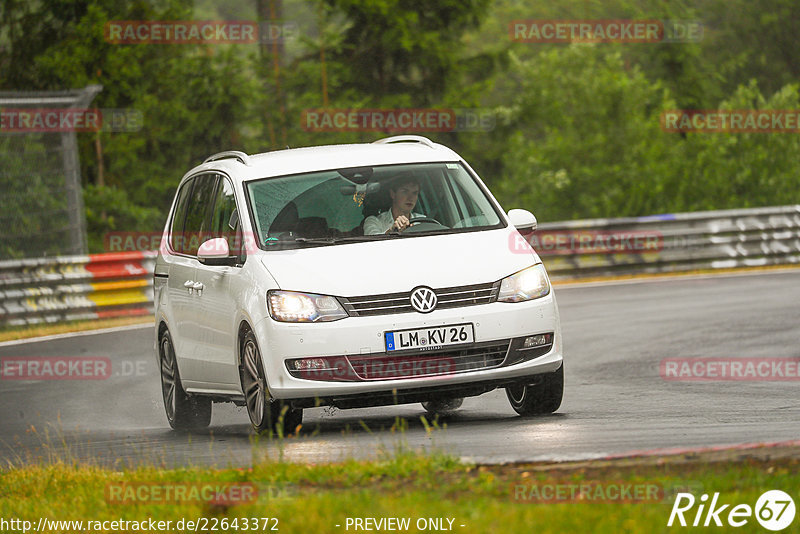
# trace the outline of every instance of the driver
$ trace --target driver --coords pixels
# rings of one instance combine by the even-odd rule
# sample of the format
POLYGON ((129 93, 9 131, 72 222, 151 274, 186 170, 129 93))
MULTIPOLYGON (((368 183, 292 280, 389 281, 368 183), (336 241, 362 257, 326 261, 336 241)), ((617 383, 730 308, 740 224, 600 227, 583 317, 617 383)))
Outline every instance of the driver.
POLYGON ((364 224, 364 235, 387 234, 394 231, 403 232, 410 224, 410 219, 417 217, 423 217, 423 215, 411 212, 417 202, 420 189, 420 184, 416 177, 409 175, 396 179, 390 186, 390 195, 393 202, 391 208, 375 216, 366 217, 364 224))

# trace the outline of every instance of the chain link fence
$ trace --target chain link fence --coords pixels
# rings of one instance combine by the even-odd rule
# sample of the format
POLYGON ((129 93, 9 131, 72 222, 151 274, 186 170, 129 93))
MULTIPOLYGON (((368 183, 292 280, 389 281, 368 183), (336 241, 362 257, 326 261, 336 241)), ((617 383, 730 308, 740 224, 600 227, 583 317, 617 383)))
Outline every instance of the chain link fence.
POLYGON ((83 202, 76 130, 61 122, 38 124, 19 120, 21 115, 40 113, 49 110, 85 110, 102 88, 98 84, 78 90, 37 92, 7 91, 0 92, 0 196, 3 208, 0 212, 0 259, 9 259, 65 255, 87 254, 86 222, 83 202))

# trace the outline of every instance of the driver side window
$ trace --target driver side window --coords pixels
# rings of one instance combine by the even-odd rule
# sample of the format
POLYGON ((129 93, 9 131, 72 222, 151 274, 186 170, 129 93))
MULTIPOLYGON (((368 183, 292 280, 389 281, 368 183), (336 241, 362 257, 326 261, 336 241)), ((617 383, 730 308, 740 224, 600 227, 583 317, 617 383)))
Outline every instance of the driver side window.
POLYGON ((194 184, 190 195, 183 233, 183 246, 182 253, 195 256, 200 245, 210 234, 210 212, 213 202, 213 196, 218 178, 216 174, 205 174, 197 176, 194 180, 194 184))
POLYGON ((232 256, 239 256, 242 252, 243 246, 233 186, 228 178, 224 176, 220 176, 216 196, 211 214, 210 236, 216 238, 224 238, 228 243, 229 251, 232 256))

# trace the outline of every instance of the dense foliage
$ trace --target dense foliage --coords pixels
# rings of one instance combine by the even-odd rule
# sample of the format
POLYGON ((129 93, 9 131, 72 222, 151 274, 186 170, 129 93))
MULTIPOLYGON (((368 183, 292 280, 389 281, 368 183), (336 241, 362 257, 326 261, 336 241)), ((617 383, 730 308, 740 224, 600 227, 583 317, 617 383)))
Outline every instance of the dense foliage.
POLYGON ((160 231, 180 175, 210 153, 231 148, 255 152, 292 146, 374 140, 381 132, 308 132, 301 126, 302 111, 311 108, 479 108, 493 111, 496 121, 492 131, 431 133, 427 135, 458 150, 493 188, 504 207, 530 208, 541 220, 642 215, 667 212, 797 203, 800 189, 799 134, 787 133, 668 133, 660 127, 660 114, 667 109, 800 109, 797 80, 800 75, 800 4, 792 0, 610 0, 606 2, 517 0, 241 0, 219 6, 209 0, 33 0, 7 0, 0 5, 0 90, 74 89, 99 82, 104 88, 92 105, 104 108, 134 108, 144 115, 144 128, 134 133, 79 133, 84 193, 92 250, 100 250, 105 231, 160 231), (297 37, 281 45, 123 45, 107 42, 103 33, 106 22, 116 20, 254 20, 272 17, 297 24, 297 37), (695 43, 622 44, 536 44, 511 42, 508 23, 517 19, 612 19, 700 20, 705 26, 703 39, 695 43))

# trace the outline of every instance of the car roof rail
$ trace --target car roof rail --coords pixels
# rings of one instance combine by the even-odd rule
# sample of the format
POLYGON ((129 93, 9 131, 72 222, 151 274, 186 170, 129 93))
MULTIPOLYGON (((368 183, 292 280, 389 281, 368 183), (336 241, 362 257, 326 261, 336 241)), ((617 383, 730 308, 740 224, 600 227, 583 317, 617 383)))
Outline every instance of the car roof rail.
POLYGON ((245 165, 250 166, 250 160, 249 156, 245 153, 240 151, 225 151, 223 152, 217 153, 205 159, 203 163, 207 163, 220 160, 227 159, 235 159, 245 165))
POLYGON ((431 148, 435 148, 434 143, 429 139, 425 137, 416 135, 399 135, 380 139, 373 142, 373 144, 385 144, 404 143, 411 142, 423 144, 431 148))

